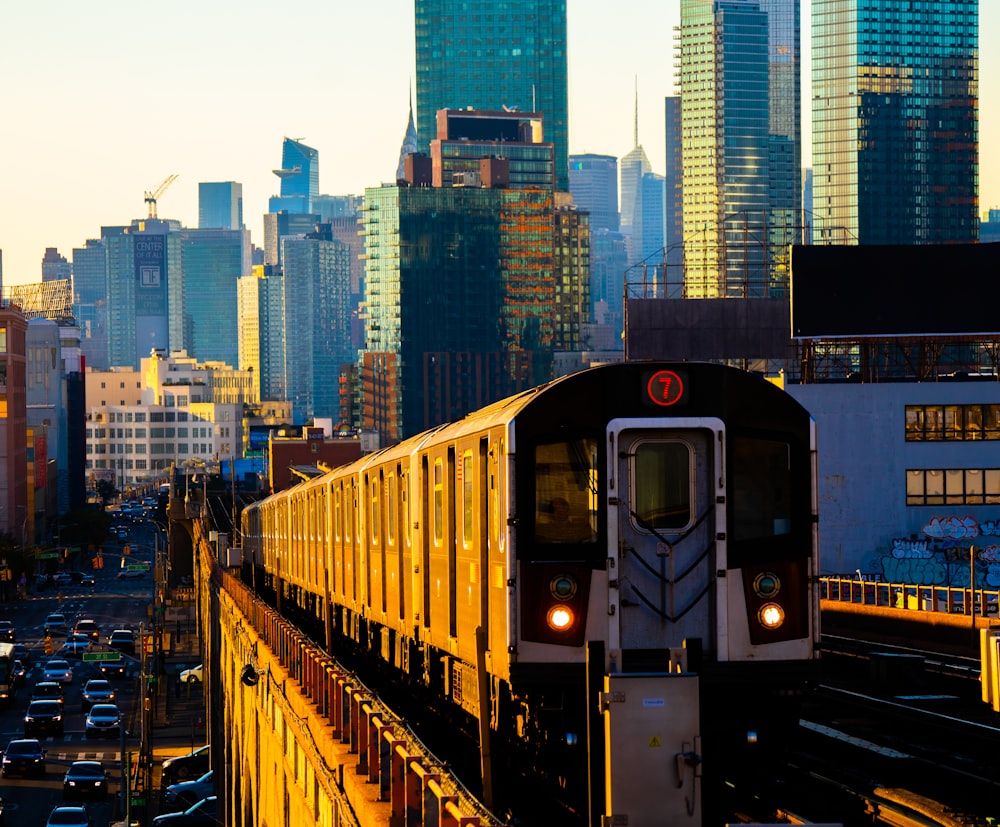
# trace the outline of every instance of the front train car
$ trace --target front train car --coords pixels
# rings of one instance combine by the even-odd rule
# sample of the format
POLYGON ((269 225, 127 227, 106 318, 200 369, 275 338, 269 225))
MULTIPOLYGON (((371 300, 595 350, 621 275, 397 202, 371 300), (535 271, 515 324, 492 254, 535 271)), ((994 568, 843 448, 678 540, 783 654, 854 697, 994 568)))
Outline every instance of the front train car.
POLYGON ((494 675, 506 671, 521 738, 538 747, 539 773, 562 775, 556 779, 572 799, 573 778, 592 776, 587 807, 611 817, 624 805, 631 811, 629 824, 644 823, 640 812, 647 807, 663 823, 699 823, 706 794, 780 746, 797 718, 796 697, 807 687, 816 666, 818 635, 815 433, 811 417, 795 400, 761 377, 718 365, 631 363, 587 370, 555 381, 524 404, 510 422, 510 489, 513 495, 509 542, 516 564, 511 610, 514 634, 506 653, 491 650, 494 675), (607 780, 603 803, 595 795, 602 774, 607 780), (628 747, 628 728, 638 726, 638 741, 628 747), (681 792, 664 796, 665 784, 681 792))

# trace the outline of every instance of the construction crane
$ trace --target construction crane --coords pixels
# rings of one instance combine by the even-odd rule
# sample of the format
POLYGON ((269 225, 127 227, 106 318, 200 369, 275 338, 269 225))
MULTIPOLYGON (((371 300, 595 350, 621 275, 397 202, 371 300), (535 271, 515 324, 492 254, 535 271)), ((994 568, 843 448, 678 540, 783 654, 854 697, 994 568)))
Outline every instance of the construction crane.
POLYGON ((174 181, 178 178, 178 174, 172 174, 162 181, 156 189, 152 191, 145 191, 145 195, 144 199, 148 206, 148 218, 153 219, 157 218, 157 200, 174 181))

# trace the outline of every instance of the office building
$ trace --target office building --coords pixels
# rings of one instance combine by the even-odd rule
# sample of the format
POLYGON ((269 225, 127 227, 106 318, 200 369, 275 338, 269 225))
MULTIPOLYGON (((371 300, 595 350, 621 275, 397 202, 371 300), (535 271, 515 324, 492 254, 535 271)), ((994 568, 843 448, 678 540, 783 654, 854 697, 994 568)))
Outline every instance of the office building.
POLYGON ((818 244, 922 244, 968 242, 978 239, 978 0, 939 0, 933 3, 904 0, 812 0, 813 154, 813 239, 818 244))
POLYGON ((661 265, 663 260, 664 236, 664 207, 665 185, 664 177, 648 171, 640 180, 632 221, 632 231, 628 239, 630 265, 642 263, 661 265))
POLYGON ((320 230, 303 238, 287 237, 282 242, 283 275, 281 281, 283 288, 286 397, 293 405, 297 424, 318 417, 340 419, 339 378, 341 367, 353 361, 356 355, 351 338, 351 281, 350 246, 332 238, 332 233, 321 224, 320 230))
POLYGON ((591 231, 605 229, 618 232, 620 222, 618 202, 618 159, 614 156, 591 154, 580 154, 569 156, 569 172, 570 192, 576 207, 589 213, 591 231))
POLYGON ((677 60, 681 100, 683 241, 684 292, 687 297, 756 297, 788 294, 788 250, 800 221, 799 9, 797 0, 682 0, 680 35, 677 60))
POLYGON ((0 530, 13 536, 16 542, 26 546, 34 539, 33 511, 29 509, 29 494, 27 441, 26 376, 26 336, 28 321, 19 308, 3 303, 0 307, 0 399, 5 413, 0 419, 0 493, 0 530))
POLYGON ((109 366, 109 355, 108 320, 106 244, 100 239, 88 239, 83 247, 73 249, 72 256, 73 288, 73 314, 81 331, 81 350, 87 365, 99 370, 106 370, 109 366))
POLYGON ((242 184, 234 182, 200 182, 199 187, 199 229, 221 229, 238 230, 243 229, 243 201, 242 184))
POLYGON ((664 217, 664 257, 667 270, 666 277, 668 284, 679 285, 683 282, 682 266, 683 262, 683 176, 681 96, 667 96, 665 100, 665 136, 664 217))
POLYGON ((282 264, 282 239, 291 236, 301 237, 314 231, 322 219, 318 214, 306 212, 290 212, 285 210, 265 214, 263 218, 264 228, 264 264, 279 268, 282 264))
POLYGON ((421 151, 429 152, 430 141, 436 137, 436 114, 440 109, 515 110, 543 115, 545 136, 554 146, 556 188, 568 192, 568 120, 566 0, 511 0, 499 6, 492 0, 415 0, 415 22, 417 130, 421 151))
MULTIPOLYGON (((183 349, 199 360, 238 364, 237 280, 250 272, 250 235, 248 230, 206 229, 180 230, 181 273, 183 281, 181 296, 183 311, 180 337, 171 332, 170 347, 175 350, 183 349)), ((176 305, 171 301, 171 319, 177 317, 176 305)))
POLYGON ((264 265, 254 266, 251 275, 240 278, 238 288, 239 320, 239 366, 252 372, 258 397, 263 400, 283 400, 287 398, 287 380, 286 376, 283 278, 281 272, 264 265))
MULTIPOLYGON (((553 349, 558 352, 579 354, 584 350, 583 331, 585 326, 591 322, 590 277, 590 215, 586 211, 578 210, 570 203, 558 203, 553 218, 554 229, 553 244, 553 280, 554 284, 553 307, 554 316, 553 335, 553 349)), ((577 370, 585 365, 580 362, 571 366, 577 370)), ((573 199, 563 195, 567 202, 573 199)))
POLYGON ((554 145, 544 141, 541 117, 536 113, 453 110, 440 110, 437 114, 437 135, 430 145, 432 186, 479 186, 485 170, 494 176, 494 181, 488 183, 516 189, 535 187, 551 191, 554 186, 554 145))
POLYGON ((274 174, 280 179, 280 195, 271 197, 269 201, 269 212, 274 213, 285 211, 292 213, 309 213, 313 211, 312 201, 319 193, 319 171, 318 150, 308 146, 295 139, 285 137, 282 146, 282 163, 280 168, 273 170, 274 174))
POLYGON ((64 256, 60 254, 56 248, 46 248, 41 264, 42 278, 42 282, 71 279, 72 269, 70 264, 64 256))
POLYGON ((553 194, 542 189, 520 190, 486 187, 370 187, 365 194, 366 298, 366 343, 358 365, 363 429, 378 431, 383 445, 457 417, 512 392, 538 384, 552 377, 553 323, 553 194))

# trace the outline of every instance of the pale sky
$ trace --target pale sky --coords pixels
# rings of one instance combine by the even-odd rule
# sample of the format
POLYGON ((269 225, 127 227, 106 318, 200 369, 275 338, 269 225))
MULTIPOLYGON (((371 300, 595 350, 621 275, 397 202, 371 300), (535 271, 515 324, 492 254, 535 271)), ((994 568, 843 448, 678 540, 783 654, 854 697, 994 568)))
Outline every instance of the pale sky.
MULTIPOLYGON (((263 0, 173 0, 166 4, 118 0, 0 0, 0 244, 5 284, 40 281, 43 249, 56 246, 67 259, 104 225, 119 225, 147 215, 143 195, 173 173, 180 176, 159 199, 159 215, 196 228, 198 182, 234 180, 243 184, 245 221, 257 246, 262 245, 262 216, 280 183, 270 170, 279 167, 282 137, 296 137, 319 150, 322 194, 353 194, 394 178, 414 73, 413 0, 298 0, 287 5, 263 0)), ((625 155, 633 146, 634 81, 639 78, 639 138, 656 172, 665 171, 663 98, 673 92, 673 29, 679 22, 679 0, 568 0, 569 42, 570 151, 625 155)), ((1000 2, 993 0, 980 6, 980 211, 1000 204, 1000 165, 991 147, 1000 137, 1000 58, 988 47, 1000 42, 1000 2)), ((809 141, 808 0, 803 0, 804 140, 809 141)))

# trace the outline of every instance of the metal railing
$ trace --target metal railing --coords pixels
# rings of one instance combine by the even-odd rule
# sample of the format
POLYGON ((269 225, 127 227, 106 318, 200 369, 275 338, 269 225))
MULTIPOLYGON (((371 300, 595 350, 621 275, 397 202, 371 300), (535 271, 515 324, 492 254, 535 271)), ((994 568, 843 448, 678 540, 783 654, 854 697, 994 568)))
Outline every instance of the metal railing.
POLYGON ((997 616, 1000 605, 1000 589, 970 589, 966 587, 893 583, 848 576, 821 576, 819 580, 820 596, 822 600, 925 612, 937 612, 951 614, 974 614, 978 616, 997 616))

